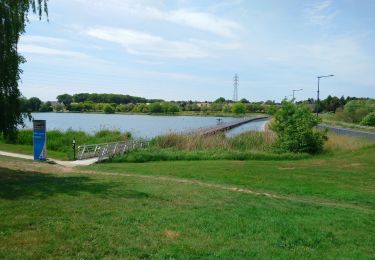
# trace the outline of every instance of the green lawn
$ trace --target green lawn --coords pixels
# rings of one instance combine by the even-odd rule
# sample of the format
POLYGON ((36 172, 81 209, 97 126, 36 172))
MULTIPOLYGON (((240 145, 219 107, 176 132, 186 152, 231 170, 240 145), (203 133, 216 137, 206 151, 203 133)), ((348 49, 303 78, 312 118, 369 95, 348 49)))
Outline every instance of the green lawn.
MULTIPOLYGON (((3 151, 17 153, 28 155, 33 155, 33 146, 31 145, 26 145, 10 144, 0 143, 0 150, 3 151)), ((51 158, 63 160, 68 160, 68 157, 66 153, 62 152, 48 150, 47 153, 48 158, 51 158)))
POLYGON ((0 157, 0 258, 16 259, 23 258, 104 258, 151 259, 224 258, 236 259, 245 258, 312 258, 316 259, 337 258, 372 259, 375 255, 375 167, 373 162, 375 146, 357 151, 332 157, 295 161, 248 161, 244 162, 228 161, 155 162, 141 164, 119 163, 103 164, 77 169, 72 172, 64 172, 53 166, 0 157), (227 189, 235 186, 259 192, 270 192, 274 197, 264 196, 227 189), (29 169, 37 169, 46 173, 29 172, 29 169))

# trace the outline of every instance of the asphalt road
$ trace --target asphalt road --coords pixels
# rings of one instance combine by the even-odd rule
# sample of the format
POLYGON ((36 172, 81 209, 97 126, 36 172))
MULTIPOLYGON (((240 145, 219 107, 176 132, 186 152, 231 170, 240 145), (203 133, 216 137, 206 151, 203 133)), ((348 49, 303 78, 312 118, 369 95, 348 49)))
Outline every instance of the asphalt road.
POLYGON ((319 124, 318 127, 323 129, 326 128, 331 131, 335 133, 345 135, 359 137, 363 137, 375 140, 375 133, 373 133, 357 130, 347 128, 343 128, 335 127, 329 125, 323 124, 319 124))

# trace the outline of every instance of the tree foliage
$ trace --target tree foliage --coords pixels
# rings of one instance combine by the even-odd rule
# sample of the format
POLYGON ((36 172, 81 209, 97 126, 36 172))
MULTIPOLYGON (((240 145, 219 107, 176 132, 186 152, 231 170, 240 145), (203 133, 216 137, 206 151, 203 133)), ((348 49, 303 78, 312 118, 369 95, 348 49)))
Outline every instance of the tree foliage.
POLYGON ((319 123, 315 116, 311 113, 310 109, 304 106, 298 106, 291 102, 283 101, 281 108, 275 114, 273 123, 271 125, 271 129, 278 135, 278 139, 276 143, 277 148, 284 151, 299 153, 318 153, 322 151, 324 142, 326 138, 325 133, 314 130, 314 127, 319 123))
POLYGON ((17 125, 23 124, 23 120, 20 100, 21 94, 18 87, 18 82, 20 79, 20 75, 22 72, 19 66, 22 63, 26 61, 18 52, 17 46, 20 37, 25 31, 25 27, 28 20, 29 11, 39 14, 40 19, 44 11, 47 15, 47 0, 1 0, 0 7, 0 79, 0 135, 4 135, 7 138, 14 138, 17 129, 17 125))
POLYGON ((243 103, 239 102, 235 103, 232 107, 232 112, 236 114, 244 114, 246 111, 246 107, 243 103))
POLYGON ((367 115, 362 119, 361 124, 367 126, 375 126, 375 112, 373 112, 367 115))

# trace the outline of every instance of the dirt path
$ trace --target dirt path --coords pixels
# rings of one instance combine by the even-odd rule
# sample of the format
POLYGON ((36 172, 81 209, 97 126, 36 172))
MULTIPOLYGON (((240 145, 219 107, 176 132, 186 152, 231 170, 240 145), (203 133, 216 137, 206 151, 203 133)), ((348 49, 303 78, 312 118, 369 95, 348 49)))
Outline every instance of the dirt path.
POLYGON ((375 208, 332 200, 315 197, 307 197, 284 195, 271 192, 260 192, 255 190, 234 186, 219 184, 209 183, 196 180, 176 178, 177 177, 161 176, 157 176, 129 173, 123 173, 103 172, 88 170, 84 170, 76 168, 59 165, 52 165, 47 163, 43 163, 19 159, 11 160, 7 160, 0 156, 0 174, 1 172, 1 168, 8 168, 13 170, 17 170, 30 172, 52 174, 78 174, 108 176, 115 176, 137 178, 159 181, 171 182, 175 183, 200 186, 204 188, 217 189, 259 196, 263 196, 272 199, 288 201, 298 203, 309 204, 328 207, 359 210, 373 213, 375 212, 375 208))

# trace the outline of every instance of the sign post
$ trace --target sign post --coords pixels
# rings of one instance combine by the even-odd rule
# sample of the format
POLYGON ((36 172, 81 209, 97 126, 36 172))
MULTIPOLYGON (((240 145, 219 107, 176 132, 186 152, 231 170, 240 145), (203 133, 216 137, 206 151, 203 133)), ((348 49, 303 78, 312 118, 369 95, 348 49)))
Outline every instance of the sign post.
POLYGON ((34 156, 34 160, 45 161, 47 156, 46 147, 46 121, 44 120, 33 120, 33 138, 34 156))

